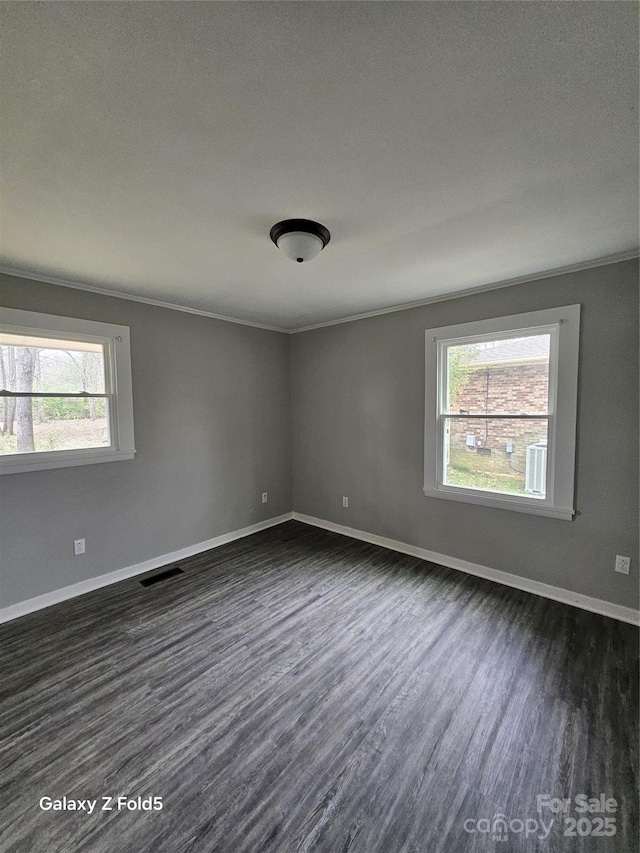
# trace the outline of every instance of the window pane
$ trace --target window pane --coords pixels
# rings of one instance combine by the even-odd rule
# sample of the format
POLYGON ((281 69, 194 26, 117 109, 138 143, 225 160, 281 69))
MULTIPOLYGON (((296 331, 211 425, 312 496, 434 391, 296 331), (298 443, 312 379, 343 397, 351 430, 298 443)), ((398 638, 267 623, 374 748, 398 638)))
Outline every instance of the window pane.
POLYGON ((98 343, 71 341, 4 333, 0 335, 0 386, 5 390, 29 392, 74 393, 84 392, 98 394, 105 393, 105 362, 103 345, 98 343))
POLYGON ((546 497, 546 469, 548 424, 546 419, 534 420, 504 419, 444 418, 444 484, 501 493, 541 498, 546 497))
POLYGON ((546 333, 463 345, 451 345, 446 348, 447 368, 446 411, 458 413, 515 414, 548 414, 550 334, 546 333))
POLYGON ((0 404, 1 429, 0 436, 0 455, 8 456, 18 453, 42 452, 110 446, 110 433, 108 403, 105 397, 80 399, 47 397, 24 398, 2 398, 0 404))

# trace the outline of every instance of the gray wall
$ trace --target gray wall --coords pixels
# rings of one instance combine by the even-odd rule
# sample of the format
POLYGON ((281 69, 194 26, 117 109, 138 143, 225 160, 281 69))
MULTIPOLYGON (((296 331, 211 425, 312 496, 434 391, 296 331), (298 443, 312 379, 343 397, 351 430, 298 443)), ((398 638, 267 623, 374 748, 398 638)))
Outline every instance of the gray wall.
POLYGON ((628 261, 294 335, 292 346, 293 454, 293 504, 296 511, 623 605, 638 605, 638 261, 628 261), (423 495, 424 329, 574 303, 582 304, 576 491, 578 516, 571 522, 431 498, 423 495), (630 577, 614 573, 615 553, 633 557, 630 577), (350 508, 342 509, 342 495, 349 495, 350 508))
POLYGON ((289 367, 290 339, 287 335, 4 275, 0 277, 0 304, 9 307, 126 325, 131 328, 135 431, 137 454, 134 460, 9 475, 0 477, 1 505, 0 517, 1 605, 7 605, 188 546, 291 510, 290 403, 289 367), (72 557, 72 542, 78 537, 86 537, 87 555, 72 557), (269 504, 260 503, 261 491, 269 491, 269 504))
POLYGON ((293 509, 304 513, 624 605, 638 606, 638 262, 629 261, 290 336, 8 276, 0 276, 0 305, 131 326, 137 456, 135 460, 1 477, 0 544, 2 607, 188 546, 291 510, 291 415, 293 419, 293 509), (570 522, 427 498, 423 496, 424 328, 573 303, 582 303, 576 520, 570 522), (632 556, 629 578, 613 572, 615 553, 632 556), (72 541, 82 536, 87 539, 87 555, 72 557, 72 541), (341 495, 350 495, 350 509, 341 508, 341 495), (269 504, 259 503, 263 490, 269 490, 269 504))

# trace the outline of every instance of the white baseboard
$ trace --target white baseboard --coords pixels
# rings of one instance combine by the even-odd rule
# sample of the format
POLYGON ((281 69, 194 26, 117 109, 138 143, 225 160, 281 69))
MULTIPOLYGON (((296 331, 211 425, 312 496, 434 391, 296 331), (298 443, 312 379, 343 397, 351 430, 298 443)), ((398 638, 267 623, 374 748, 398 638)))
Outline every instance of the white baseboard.
POLYGON ((424 549, 371 533, 295 512, 292 519, 314 526, 422 559, 521 590, 635 625, 640 625, 640 611, 544 583, 424 549))
POLYGON ((174 552, 161 555, 146 561, 76 583, 0 609, 0 624, 78 596, 189 557, 220 546, 292 519, 293 513, 289 512, 184 548, 174 552))
POLYGON ((640 611, 484 566, 424 549, 371 533, 296 512, 290 512, 164 555, 102 575, 82 581, 0 609, 0 624, 75 597, 203 552, 293 519, 314 526, 383 547, 544 597, 635 625, 640 625, 640 611))

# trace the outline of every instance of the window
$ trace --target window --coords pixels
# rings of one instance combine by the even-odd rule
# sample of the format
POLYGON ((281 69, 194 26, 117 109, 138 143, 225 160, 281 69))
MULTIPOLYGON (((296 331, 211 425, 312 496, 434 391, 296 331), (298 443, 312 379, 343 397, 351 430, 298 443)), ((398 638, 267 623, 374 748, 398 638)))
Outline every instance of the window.
POLYGON ((428 330, 426 331, 425 496, 478 504, 570 520, 574 514, 573 503, 580 305, 566 307, 428 330))
POLYGON ((129 336, 128 327, 2 308, 0 315, 0 472, 4 474, 128 459, 134 456, 133 418, 129 336))

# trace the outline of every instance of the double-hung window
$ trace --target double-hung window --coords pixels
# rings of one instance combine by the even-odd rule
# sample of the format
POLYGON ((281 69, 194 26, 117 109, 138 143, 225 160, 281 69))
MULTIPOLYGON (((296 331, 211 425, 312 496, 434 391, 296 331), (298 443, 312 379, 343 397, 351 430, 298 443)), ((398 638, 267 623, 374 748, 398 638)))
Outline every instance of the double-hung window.
POLYGON ((569 520, 574 516, 574 474, 580 305, 426 330, 425 496, 485 505, 569 520))
POLYGON ((132 389, 128 327, 10 309, 0 309, 0 473, 12 473, 130 459, 134 456, 132 389))

